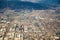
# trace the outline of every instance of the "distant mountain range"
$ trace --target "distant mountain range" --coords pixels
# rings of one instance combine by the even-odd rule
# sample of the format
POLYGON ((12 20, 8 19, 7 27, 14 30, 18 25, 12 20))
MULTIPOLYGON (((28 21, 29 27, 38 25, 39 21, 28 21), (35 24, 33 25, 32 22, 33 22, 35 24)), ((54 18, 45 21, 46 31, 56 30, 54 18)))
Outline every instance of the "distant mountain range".
POLYGON ((30 2, 18 1, 0 1, 0 9, 8 8, 13 9, 30 9, 39 10, 52 9, 53 8, 54 10, 54 8, 59 6, 55 5, 50 5, 42 3, 34 3, 30 2))

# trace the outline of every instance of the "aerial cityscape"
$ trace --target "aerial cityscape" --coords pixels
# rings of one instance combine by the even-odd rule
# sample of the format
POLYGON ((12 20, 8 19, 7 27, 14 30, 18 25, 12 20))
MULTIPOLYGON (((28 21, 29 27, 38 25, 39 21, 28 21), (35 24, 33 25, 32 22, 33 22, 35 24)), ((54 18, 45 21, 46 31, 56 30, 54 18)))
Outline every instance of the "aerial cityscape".
POLYGON ((10 0, 5 0, 7 1, 4 0, 2 1, 0 1, 1 5, 0 3, 0 40, 60 40, 60 5, 59 1, 55 1, 57 0, 53 1, 51 0, 49 3, 49 0, 47 1, 48 0, 44 1, 41 1, 37 0, 39 1, 35 0, 12 0, 14 1, 10 0))

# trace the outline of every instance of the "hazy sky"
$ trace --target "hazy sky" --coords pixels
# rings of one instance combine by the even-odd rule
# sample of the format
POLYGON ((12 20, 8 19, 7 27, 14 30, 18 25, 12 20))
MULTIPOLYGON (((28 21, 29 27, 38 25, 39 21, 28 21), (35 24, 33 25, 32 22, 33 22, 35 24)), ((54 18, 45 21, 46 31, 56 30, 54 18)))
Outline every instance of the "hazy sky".
POLYGON ((7 0, 10 1, 24 1, 33 2, 37 2, 41 0, 7 0))
POLYGON ((34 2, 38 2, 40 0, 22 0, 20 1, 25 1, 34 2))
POLYGON ((36 3, 40 3, 51 4, 57 4, 59 2, 60 3, 59 1, 60 1, 60 0, 7 0, 8 1, 26 1, 36 3))

